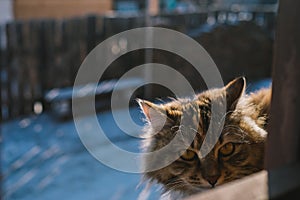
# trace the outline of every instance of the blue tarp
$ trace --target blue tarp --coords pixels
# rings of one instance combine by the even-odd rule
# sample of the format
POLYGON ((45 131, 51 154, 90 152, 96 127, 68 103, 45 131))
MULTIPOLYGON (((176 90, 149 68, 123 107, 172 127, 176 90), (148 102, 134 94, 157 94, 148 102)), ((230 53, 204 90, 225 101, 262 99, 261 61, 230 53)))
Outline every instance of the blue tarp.
MULTIPOLYGON (((37 116, 32 116, 25 118, 13 120, 1 125, 3 137, 2 158, 2 171, 4 174, 4 181, 3 185, 4 195, 4 199, 32 200, 36 199, 41 200, 65 199, 80 200, 91 200, 108 199, 117 200, 138 199, 139 194, 143 190, 143 186, 138 187, 142 175, 122 172, 112 169, 102 164, 89 154, 81 142, 75 128, 73 121, 59 122, 48 113, 37 116)), ((103 129, 109 130, 109 139, 116 145, 124 149, 134 152, 139 152, 139 139, 134 138, 127 135, 120 130, 115 123, 110 112, 99 113, 98 117, 103 129)), ((131 113, 138 122, 142 124, 140 111, 136 108, 132 108, 131 113)), ((148 199, 158 199, 159 190, 154 189, 148 199)), ((86 128, 86 132, 92 129, 87 122, 86 128)), ((101 146, 95 148, 105 149, 105 143, 101 146)), ((86 116, 87 121, 90 116, 86 116)), ((119 113, 124 112, 120 109, 119 113)), ((119 155, 110 155, 116 157, 119 155)))

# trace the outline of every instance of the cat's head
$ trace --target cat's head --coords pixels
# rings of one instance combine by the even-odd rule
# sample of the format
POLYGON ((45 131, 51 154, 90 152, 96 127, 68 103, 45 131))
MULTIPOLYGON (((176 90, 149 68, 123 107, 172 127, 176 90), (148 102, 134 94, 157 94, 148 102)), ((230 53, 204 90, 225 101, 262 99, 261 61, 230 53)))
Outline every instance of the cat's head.
POLYGON ((263 160, 264 138, 258 133, 242 124, 242 114, 236 109, 237 105, 245 90, 245 79, 241 77, 232 81, 222 88, 208 90, 199 94, 193 99, 181 99, 160 105, 139 99, 139 103, 148 123, 145 127, 145 133, 147 138, 143 143, 143 147, 146 152, 151 152, 156 151, 171 143, 176 134, 188 135, 192 132, 196 133, 190 145, 186 148, 179 149, 180 143, 175 144, 173 155, 169 154, 150 156, 143 160, 144 169, 148 169, 144 176, 151 181, 156 181, 162 184, 167 191, 172 190, 190 194, 222 184, 245 176, 262 169, 263 165, 262 160, 263 160), (222 98, 226 98, 226 108, 227 112, 224 116, 225 122, 220 136, 210 152, 204 158, 200 153, 200 149, 205 137, 210 123, 211 115, 211 101, 217 101, 222 98), (191 123, 196 123, 196 129, 190 130, 181 127, 182 117, 184 112, 188 112, 189 119, 191 123), (155 166, 158 163, 163 163, 170 156, 176 156, 175 161, 165 167, 151 171, 151 167, 155 166))

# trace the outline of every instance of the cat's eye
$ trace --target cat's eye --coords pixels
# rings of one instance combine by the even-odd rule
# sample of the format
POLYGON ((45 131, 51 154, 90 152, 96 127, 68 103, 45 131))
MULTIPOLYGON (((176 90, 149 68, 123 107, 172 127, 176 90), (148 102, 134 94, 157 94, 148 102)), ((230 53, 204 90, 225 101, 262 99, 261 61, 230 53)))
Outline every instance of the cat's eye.
POLYGON ((181 157, 183 160, 190 161, 194 160, 195 156, 196 158, 196 153, 195 152, 190 150, 187 150, 181 154, 181 157))
POLYGON ((234 150, 235 150, 235 146, 234 143, 230 143, 232 142, 228 143, 222 146, 219 151, 222 156, 226 157, 227 156, 231 156, 229 155, 233 154, 234 150))

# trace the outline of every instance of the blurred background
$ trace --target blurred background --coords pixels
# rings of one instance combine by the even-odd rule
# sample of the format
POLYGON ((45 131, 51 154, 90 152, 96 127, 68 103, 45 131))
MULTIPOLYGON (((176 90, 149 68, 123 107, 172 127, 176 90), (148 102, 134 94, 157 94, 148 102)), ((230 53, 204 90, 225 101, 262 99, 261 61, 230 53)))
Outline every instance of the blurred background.
MULTIPOLYGON (((274 30, 276 26, 277 0, 126 0, 0 0, 0 66, 1 108, 0 112, 1 128, 1 170, 1 199, 96 199, 158 199, 160 191, 158 187, 154 187, 147 193, 143 192, 143 184, 139 186, 141 175, 120 172, 105 166, 92 157, 79 140, 72 117, 71 107, 72 89, 78 69, 91 50, 107 38, 123 31, 139 27, 152 26, 169 28, 186 34, 203 46, 213 59, 218 67, 225 83, 238 76, 247 76, 249 92, 268 85, 270 81, 273 52, 274 30)), ((195 91, 203 91, 206 86, 200 74, 198 74, 190 63, 183 58, 166 51, 154 49, 142 49, 127 53, 116 60, 109 66, 97 84, 96 101, 97 116, 100 124, 109 133, 108 138, 119 147, 135 152, 139 152, 139 139, 128 136, 115 123, 111 112, 110 103, 111 93, 117 80, 126 72, 139 65, 152 62, 165 64, 177 70, 189 80, 195 91)), ((146 79, 151 80, 151 70, 147 70, 138 77, 130 77, 122 82, 122 87, 117 89, 120 101, 130 94, 130 113, 136 123, 143 125, 142 115, 133 100, 137 97, 150 100, 163 99, 174 95, 171 91, 161 85, 149 84, 134 90, 135 87, 146 79)), ((112 54, 122 54, 129 45, 125 37, 109 46, 112 54)), ((88 113, 83 117, 86 121, 85 127, 87 132, 92 131, 94 127, 89 124, 90 117, 88 113)), ((125 112, 125 108, 120 107, 117 112, 121 117, 125 112)), ((106 149, 106 144, 95 147, 100 151, 106 149)), ((132 128, 132 132, 137 134, 141 131, 132 128)), ((108 155, 116 159, 118 155, 108 155)))

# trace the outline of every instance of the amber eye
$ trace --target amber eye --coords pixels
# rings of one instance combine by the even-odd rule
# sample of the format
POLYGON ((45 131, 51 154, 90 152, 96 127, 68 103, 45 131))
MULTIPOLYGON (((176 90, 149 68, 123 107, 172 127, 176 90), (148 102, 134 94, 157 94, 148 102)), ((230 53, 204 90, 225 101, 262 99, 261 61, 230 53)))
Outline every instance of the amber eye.
POLYGON ((186 151, 182 153, 181 157, 182 159, 187 161, 191 161, 195 158, 196 154, 195 152, 190 150, 186 150, 186 151))
POLYGON ((235 146, 234 143, 228 143, 224 145, 223 145, 219 151, 222 156, 226 157, 227 156, 231 156, 229 155, 233 154, 234 150, 235 150, 235 146))

